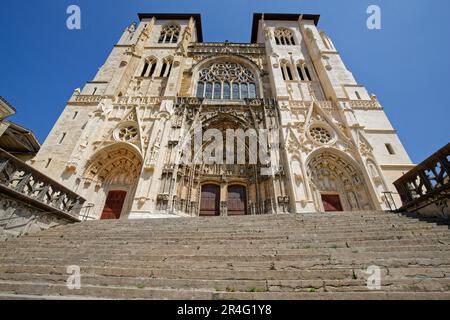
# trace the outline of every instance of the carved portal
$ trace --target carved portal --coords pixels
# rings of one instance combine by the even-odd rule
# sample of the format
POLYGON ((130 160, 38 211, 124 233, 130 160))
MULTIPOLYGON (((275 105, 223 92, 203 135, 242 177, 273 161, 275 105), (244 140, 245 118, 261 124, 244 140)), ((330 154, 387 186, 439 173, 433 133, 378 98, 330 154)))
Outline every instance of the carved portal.
MULTIPOLYGON (((235 160, 232 165, 226 161, 227 145, 226 133, 227 129, 247 131, 252 128, 257 134, 261 129, 278 131, 279 127, 279 121, 273 101, 258 99, 248 100, 243 104, 232 106, 207 105, 195 99, 179 99, 177 104, 175 114, 179 117, 173 121, 178 124, 184 123, 183 129, 186 135, 192 137, 196 130, 207 131, 213 130, 223 137, 224 150, 223 155, 224 159, 223 163, 206 163, 197 159, 202 153, 195 153, 194 144, 190 144, 187 149, 180 149, 176 147, 183 144, 183 140, 178 143, 169 142, 166 157, 157 204, 157 210, 164 211, 180 212, 194 216, 199 215, 201 210, 202 187, 213 184, 221 187, 220 203, 227 203, 229 195, 227 191, 230 186, 241 186, 242 190, 246 190, 246 194, 240 196, 246 202, 245 209, 240 211, 250 214, 264 214, 289 211, 290 198, 286 192, 285 177, 280 170, 269 174, 263 173, 264 165, 252 158, 256 155, 251 153, 250 140, 247 135, 244 142, 237 139, 233 141, 233 148, 244 147, 246 151, 244 163, 235 160), (192 163, 176 162, 177 154, 182 153, 184 157, 186 152, 190 152, 192 163)), ((208 147, 209 142, 204 142, 202 150, 208 147)), ((222 215, 228 215, 227 210, 220 210, 222 215)), ((269 148, 268 153, 280 152, 269 148)))
MULTIPOLYGON (((134 199, 134 195, 136 190, 138 179, 141 173, 142 163, 142 158, 136 149, 128 143, 118 143, 105 148, 95 154, 87 165, 83 177, 84 178, 83 191, 86 195, 90 192, 97 192, 101 200, 104 204, 107 196, 110 191, 115 191, 119 190, 127 193, 127 198, 123 207, 123 212, 129 212, 134 199)), ((103 211, 103 206, 99 206, 94 214, 98 215, 103 211)))
POLYGON ((348 211, 369 210, 373 209, 368 191, 366 187, 362 173, 356 166, 336 153, 328 151, 322 151, 312 157, 308 164, 308 174, 311 180, 314 199, 316 203, 316 207, 325 210, 322 200, 324 195, 334 195, 339 197, 343 210, 348 211))

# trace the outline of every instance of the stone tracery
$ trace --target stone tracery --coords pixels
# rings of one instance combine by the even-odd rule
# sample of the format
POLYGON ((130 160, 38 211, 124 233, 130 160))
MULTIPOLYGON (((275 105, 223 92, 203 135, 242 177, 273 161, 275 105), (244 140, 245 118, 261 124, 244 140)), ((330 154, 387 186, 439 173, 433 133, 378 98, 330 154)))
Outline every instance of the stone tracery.
POLYGON ((197 86, 197 97, 205 97, 211 99, 235 99, 256 98, 257 96, 256 78, 252 71, 238 63, 230 61, 224 61, 220 62, 214 63, 200 71, 197 86))

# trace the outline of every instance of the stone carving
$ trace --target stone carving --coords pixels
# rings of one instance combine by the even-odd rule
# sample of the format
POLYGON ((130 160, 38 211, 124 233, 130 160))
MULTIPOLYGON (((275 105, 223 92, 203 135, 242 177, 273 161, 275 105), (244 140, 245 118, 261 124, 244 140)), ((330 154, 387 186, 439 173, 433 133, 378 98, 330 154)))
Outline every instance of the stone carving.
POLYGON ((210 82, 219 81, 223 81, 243 83, 254 82, 255 78, 251 71, 239 64, 231 62, 221 62, 219 63, 215 63, 207 68, 201 70, 199 78, 200 81, 210 82))
POLYGON ((39 209, 19 200, 0 194, 0 241, 6 240, 28 234, 32 234, 47 229, 67 224, 73 221, 55 215, 50 213, 46 213, 45 210, 39 209))
POLYGON ((312 182, 314 191, 320 195, 321 192, 335 192, 339 193, 343 196, 342 201, 347 210, 368 210, 372 208, 370 204, 370 197, 364 185, 364 180, 360 170, 355 167, 341 157, 333 153, 327 151, 323 151, 311 158, 308 164, 308 175, 312 182))
POLYGON ((81 197, 38 171, 0 149, 0 185, 14 193, 19 194, 36 203, 49 211, 54 211, 66 216, 71 216, 72 219, 78 215, 85 200, 81 197))
POLYGON ((331 133, 325 128, 321 126, 313 126, 309 129, 309 133, 312 139, 317 142, 321 144, 326 144, 330 143, 333 139, 333 137, 331 133))

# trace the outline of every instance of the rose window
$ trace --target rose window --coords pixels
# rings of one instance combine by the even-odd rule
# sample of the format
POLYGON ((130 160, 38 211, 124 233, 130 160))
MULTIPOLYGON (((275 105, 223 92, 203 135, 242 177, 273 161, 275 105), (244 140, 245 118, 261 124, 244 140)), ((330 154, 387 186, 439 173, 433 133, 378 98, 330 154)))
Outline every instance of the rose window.
POLYGON ((134 140, 137 138, 138 134, 138 129, 136 125, 125 125, 127 126, 123 126, 117 130, 115 135, 117 140, 125 141, 125 142, 134 140))
POLYGON ((333 137, 331 133, 326 129, 322 127, 312 127, 309 132, 313 140, 314 140, 317 142, 324 144, 330 143, 332 141, 333 137))

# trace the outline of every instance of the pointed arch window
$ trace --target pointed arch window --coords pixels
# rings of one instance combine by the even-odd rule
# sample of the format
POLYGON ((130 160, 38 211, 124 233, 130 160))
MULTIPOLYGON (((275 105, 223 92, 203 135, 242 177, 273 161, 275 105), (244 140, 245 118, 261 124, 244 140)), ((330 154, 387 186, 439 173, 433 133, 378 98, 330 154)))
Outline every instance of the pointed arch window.
POLYGON ((154 58, 149 58, 151 59, 146 59, 143 69, 141 73, 141 77, 153 77, 157 64, 157 60, 154 58))
POLYGON ((232 99, 236 100, 240 99, 240 92, 239 83, 233 83, 232 88, 232 99))
POLYGON ((290 65, 285 61, 283 61, 281 65, 283 80, 287 81, 291 81, 293 80, 293 76, 290 65))
POLYGON ((222 84, 219 82, 215 82, 214 85, 214 93, 213 98, 216 99, 221 99, 222 93, 222 84))
POLYGON ((211 64, 210 66, 201 70, 199 75, 199 79, 197 85, 197 97, 203 97, 208 98, 229 100, 231 99, 235 100, 249 98, 256 98, 258 95, 256 83, 256 78, 250 70, 238 63, 225 61, 211 64), (202 90, 202 86, 205 86, 205 91, 202 90))
POLYGON ((205 97, 208 99, 211 99, 212 98, 212 94, 213 84, 211 83, 206 83, 205 93, 205 97))
POLYGON ((179 26, 175 24, 170 24, 163 27, 159 38, 158 43, 164 43, 168 44, 173 43, 177 43, 180 33, 180 26, 179 26))
POLYGON ((274 33, 275 39, 275 41, 277 45, 295 45, 294 34, 292 30, 285 28, 277 28, 274 33))
POLYGON ((312 81, 312 77, 308 67, 305 62, 302 62, 297 65, 297 70, 299 78, 302 81, 312 81))
POLYGON ((203 82, 199 82, 197 86, 197 92, 196 96, 200 98, 204 96, 205 92, 205 86, 203 82))
POLYGON ((164 59, 160 74, 160 77, 169 77, 172 69, 173 61, 169 58, 165 58, 167 59, 164 59))

